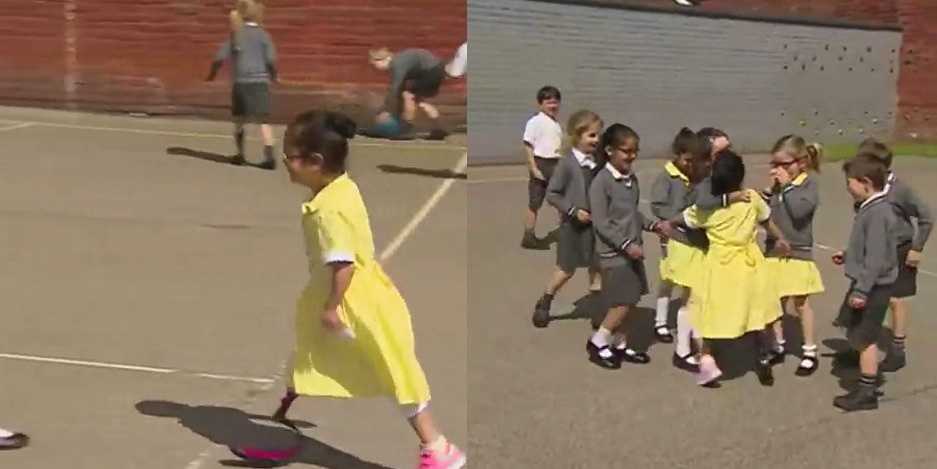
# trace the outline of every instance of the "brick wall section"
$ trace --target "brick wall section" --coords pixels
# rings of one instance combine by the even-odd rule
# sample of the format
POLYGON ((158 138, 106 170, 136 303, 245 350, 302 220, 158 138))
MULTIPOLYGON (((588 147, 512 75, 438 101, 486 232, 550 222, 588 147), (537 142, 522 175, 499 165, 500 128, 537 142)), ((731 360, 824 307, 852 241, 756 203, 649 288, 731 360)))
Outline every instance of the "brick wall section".
MULTIPOLYGON (((0 58, 0 103, 114 111, 227 116, 230 90, 226 72, 216 83, 204 83, 212 56, 226 36, 231 0, 1 0, 0 5, 0 39, 5 46, 0 58), (67 94, 68 71, 72 71, 76 90, 67 94), (67 51, 67 37, 75 37, 73 53, 67 51), (67 20, 65 9, 74 5, 74 18, 67 20)), ((275 118, 282 120, 304 109, 323 106, 345 110, 360 119, 369 119, 382 97, 389 77, 367 65, 367 49, 382 44, 391 48, 424 47, 447 59, 466 38, 465 0, 344 0, 336 3, 313 0, 268 0, 265 25, 277 43, 282 83, 274 88, 275 118)), ((435 101, 452 126, 465 123, 466 80, 449 81, 435 101)))
POLYGON ((934 23, 937 19, 937 0, 897 0, 898 12, 904 32, 899 79, 898 118, 896 122, 896 137, 902 138, 913 137, 930 140, 937 140, 937 28, 934 23))

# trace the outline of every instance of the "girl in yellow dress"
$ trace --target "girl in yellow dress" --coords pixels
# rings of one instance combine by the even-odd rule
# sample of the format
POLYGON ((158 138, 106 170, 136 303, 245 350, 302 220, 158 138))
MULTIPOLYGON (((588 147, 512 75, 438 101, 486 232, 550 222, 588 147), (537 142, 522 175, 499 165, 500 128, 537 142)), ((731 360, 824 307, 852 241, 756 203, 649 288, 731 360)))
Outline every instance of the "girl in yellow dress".
POLYGON ((298 301, 296 313, 296 343, 288 392, 273 418, 284 418, 289 405, 297 395, 340 397, 390 397, 399 404, 422 444, 419 469, 455 469, 465 466, 465 455, 436 429, 428 404, 430 400, 429 386, 416 356, 411 320, 406 303, 376 259, 368 214, 357 185, 344 171, 350 140, 355 135, 356 125, 348 116, 328 111, 312 111, 300 115, 289 125, 284 138, 284 161, 292 181, 310 189, 313 194, 302 206, 302 223, 305 236, 310 278, 298 301))
MULTIPOLYGON (((705 232, 678 226, 672 236, 661 247, 662 254, 659 266, 661 281, 658 288, 656 305, 655 334, 660 342, 675 342, 675 351, 672 362, 678 368, 693 372, 698 371, 698 364, 690 346, 692 331, 687 305, 690 295, 690 288, 698 275, 704 254, 706 241, 705 232), (676 338, 672 336, 666 322, 673 288, 680 287, 680 306, 677 316, 676 338)), ((693 189, 691 176, 694 163, 693 159, 700 150, 700 140, 692 130, 683 127, 672 142, 673 159, 666 164, 651 189, 650 202, 651 211, 661 221, 671 220, 692 204, 693 189)))
MULTIPOLYGON (((788 135, 779 139, 773 147, 771 165, 772 186, 764 191, 763 196, 771 208, 772 219, 791 244, 791 254, 780 257, 773 249, 775 241, 771 236, 767 236, 765 250, 768 266, 774 273, 783 312, 789 304, 801 320, 803 338, 802 359, 795 373, 798 377, 812 375, 818 367, 814 312, 808 301, 808 297, 825 291, 820 273, 813 259, 813 221, 819 202, 818 182, 810 173, 819 172, 822 155, 822 146, 814 143, 809 144, 800 136, 788 135)), ((779 320, 774 326, 776 344, 772 354, 772 364, 784 362, 785 350, 782 324, 779 320)))
MULTIPOLYGON (((748 201, 739 201, 724 208, 702 210, 693 205, 671 222, 683 222, 687 227, 705 229, 709 242, 709 248, 704 258, 698 281, 693 287, 694 300, 690 304, 691 321, 704 341, 698 359, 697 384, 713 388, 722 374, 710 352, 709 339, 736 339, 749 332, 760 332, 762 351, 756 370, 760 382, 767 386, 774 385, 768 353, 771 334, 769 325, 778 319, 780 313, 774 280, 765 267, 765 259, 756 241, 756 233, 759 225, 764 225, 777 240, 778 249, 784 250, 789 244, 771 220, 768 204, 752 190, 748 201)), ((712 195, 730 194, 741 189, 745 173, 745 167, 741 157, 730 150, 724 150, 712 160, 712 195)))

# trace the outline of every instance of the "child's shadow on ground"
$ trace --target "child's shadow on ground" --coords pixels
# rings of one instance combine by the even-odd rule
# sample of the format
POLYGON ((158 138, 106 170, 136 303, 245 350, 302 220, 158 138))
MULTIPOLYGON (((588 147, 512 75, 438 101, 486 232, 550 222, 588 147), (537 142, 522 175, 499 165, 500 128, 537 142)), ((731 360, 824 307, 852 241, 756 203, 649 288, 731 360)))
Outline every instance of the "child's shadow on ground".
POLYGON ((468 180, 468 175, 464 172, 457 172, 450 169, 431 169, 384 164, 380 164, 377 166, 382 172, 393 174, 404 174, 430 177, 444 179, 455 179, 468 180))
MULTIPOLYGON (((216 163, 229 164, 233 164, 233 156, 199 150, 183 147, 169 147, 166 151, 167 155, 180 156, 184 156, 216 163)), ((244 167, 261 168, 257 163, 245 162, 244 167)))
MULTIPOLYGON (((838 384, 843 390, 850 391, 857 389, 860 376, 860 371, 858 365, 852 366, 845 366, 834 364, 831 359, 830 374, 838 378, 838 384)), ((837 353, 852 350, 851 346, 845 339, 839 338, 832 338, 822 340, 823 346, 832 351, 827 353, 823 353, 821 357, 828 357, 832 358, 837 353)), ((887 350, 890 345, 889 339, 892 334, 891 329, 886 327, 880 337, 878 344, 879 350, 887 350)), ((883 378, 881 385, 884 385, 888 381, 883 378)))
MULTIPOLYGON (((218 445, 227 446, 255 445, 265 446, 269 443, 276 446, 288 446, 296 439, 289 430, 278 426, 258 424, 254 421, 270 421, 269 417, 249 414, 235 408, 214 406, 192 406, 180 403, 156 400, 145 400, 136 404, 136 408, 140 413, 148 416, 172 418, 177 420, 180 425, 218 445)), ((392 469, 386 466, 365 461, 310 437, 301 436, 302 449, 299 454, 289 460, 278 463, 256 463, 233 459, 219 461, 224 467, 252 467, 261 468, 280 467, 293 463, 307 464, 329 469, 392 469)), ((312 428, 316 425, 306 422, 294 421, 299 428, 312 428)))
MULTIPOLYGON (((621 327, 628 332, 628 347, 638 351, 646 351, 655 343, 654 330, 654 324, 655 310, 646 307, 638 306, 629 312, 621 327)), ((551 321, 576 320, 589 320, 593 330, 597 330, 603 321, 608 309, 600 293, 588 293, 574 302, 572 311, 551 317, 551 321)))

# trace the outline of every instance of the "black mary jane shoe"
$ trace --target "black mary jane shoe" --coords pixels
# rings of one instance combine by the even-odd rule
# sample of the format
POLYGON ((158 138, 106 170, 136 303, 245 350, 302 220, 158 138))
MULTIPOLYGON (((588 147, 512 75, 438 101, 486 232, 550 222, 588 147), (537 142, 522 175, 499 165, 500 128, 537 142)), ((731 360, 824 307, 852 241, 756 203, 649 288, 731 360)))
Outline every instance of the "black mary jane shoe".
POLYGON ((802 358, 801 362, 795 372, 795 375, 801 377, 806 377, 810 376, 816 372, 819 366, 819 362, 816 356, 811 356, 807 355, 802 358))
POLYGON ((29 437, 22 433, 16 433, 4 438, 0 438, 0 451, 5 450, 11 450, 20 449, 28 446, 29 442, 29 437))
POLYGON ((629 348, 622 349, 617 347, 612 350, 621 362, 627 362, 633 364, 641 364, 641 365, 650 363, 650 358, 648 354, 644 352, 639 352, 629 348))
POLYGON ((598 366, 605 369, 616 370, 621 368, 621 359, 607 346, 600 347, 596 345, 589 339, 587 342, 587 350, 589 357, 589 361, 598 366), (602 356, 602 351, 607 351, 612 352, 606 357, 602 356))
POLYGON ((669 344, 674 342, 674 338, 669 328, 665 326, 660 326, 655 329, 655 337, 658 342, 669 344))
POLYGON ((787 351, 784 349, 780 349, 775 348, 768 352, 767 351, 767 355, 768 363, 772 366, 776 366, 784 363, 786 359, 787 351))
POLYGON ((766 356, 760 359, 756 365, 755 369, 755 373, 761 385, 764 386, 769 387, 774 385, 774 378, 771 363, 769 357, 766 356))
POLYGON ((692 354, 682 357, 675 353, 672 356, 672 362, 673 366, 684 371, 692 373, 698 373, 700 369, 698 364, 691 363, 687 360, 694 357, 692 354))

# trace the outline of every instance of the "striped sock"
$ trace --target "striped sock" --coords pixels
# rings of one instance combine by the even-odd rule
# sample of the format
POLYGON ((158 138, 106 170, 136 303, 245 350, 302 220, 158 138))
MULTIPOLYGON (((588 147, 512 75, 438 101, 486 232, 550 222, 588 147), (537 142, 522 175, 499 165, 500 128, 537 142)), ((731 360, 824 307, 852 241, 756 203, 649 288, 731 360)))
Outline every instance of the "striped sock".
POLYGON ((870 375, 862 373, 859 381, 860 389, 873 390, 876 388, 877 380, 875 375, 870 375))
POLYGON ((896 352, 904 353, 905 349, 906 336, 894 336, 892 340, 892 349, 896 352))

